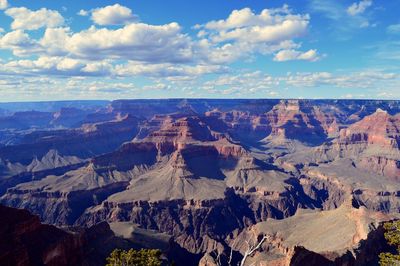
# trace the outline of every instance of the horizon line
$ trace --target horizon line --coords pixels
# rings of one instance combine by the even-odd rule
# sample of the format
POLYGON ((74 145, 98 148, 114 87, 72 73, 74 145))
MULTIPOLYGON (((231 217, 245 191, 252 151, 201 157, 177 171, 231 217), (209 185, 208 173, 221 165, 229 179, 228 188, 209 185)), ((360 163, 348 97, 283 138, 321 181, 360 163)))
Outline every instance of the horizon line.
POLYGON ((126 101, 138 101, 145 100, 143 101, 152 100, 225 100, 261 100, 288 100, 311 101, 322 101, 326 100, 335 101, 333 100, 342 101, 400 101, 400 99, 388 99, 356 98, 201 98, 203 97, 195 98, 181 98, 175 97, 177 98, 171 97, 173 98, 129 98, 109 99, 111 100, 105 99, 77 99, 55 100, 32 100, 10 101, 1 101, 0 99, 0 104, 4 104, 9 103, 9 104, 16 103, 38 103, 73 102, 99 102, 103 101, 103 102, 126 101))

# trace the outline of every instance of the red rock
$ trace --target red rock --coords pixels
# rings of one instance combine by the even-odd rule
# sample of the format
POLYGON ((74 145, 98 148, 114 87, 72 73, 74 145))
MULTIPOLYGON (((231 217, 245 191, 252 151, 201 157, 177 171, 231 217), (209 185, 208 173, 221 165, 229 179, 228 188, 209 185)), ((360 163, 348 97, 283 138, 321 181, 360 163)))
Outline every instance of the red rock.
POLYGON ((54 226, 41 224, 38 217, 31 215, 28 211, 5 207, 0 205, 0 265, 71 265, 78 264, 82 259, 82 250, 83 243, 79 236, 68 233, 54 226))
POLYGON ((382 146, 382 148, 397 149, 399 148, 400 140, 400 116, 391 116, 385 111, 378 109, 375 113, 350 126, 347 128, 340 131, 340 142, 347 144, 354 144, 356 143, 368 145, 374 145, 374 144, 382 146))

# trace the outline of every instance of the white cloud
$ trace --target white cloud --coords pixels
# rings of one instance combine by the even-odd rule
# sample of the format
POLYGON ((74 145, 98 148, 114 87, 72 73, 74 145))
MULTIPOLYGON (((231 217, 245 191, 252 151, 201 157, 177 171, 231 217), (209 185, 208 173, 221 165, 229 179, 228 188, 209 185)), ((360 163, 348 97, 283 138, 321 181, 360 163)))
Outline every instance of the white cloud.
MULTIPOLYGON (((281 50, 291 50, 300 48, 302 46, 294 42, 294 39, 306 34, 310 18, 308 14, 293 14, 287 5, 280 8, 262 10, 259 14, 254 13, 250 8, 246 8, 232 11, 228 18, 215 21, 211 21, 203 25, 196 25, 195 28, 199 30, 198 38, 203 38, 198 42, 198 46, 204 51, 205 56, 209 62, 220 63, 230 63, 239 59, 250 58, 257 53, 267 55, 275 53, 281 50)), ((313 51, 301 57, 305 59, 313 51)), ((312 56, 307 60, 312 60, 312 56)))
POLYGON ((251 72, 229 74, 221 75, 216 79, 205 82, 200 88, 208 93, 212 94, 216 94, 242 96, 248 97, 251 95, 255 95, 260 94, 264 96, 276 96, 276 91, 271 89, 276 89, 280 82, 279 79, 266 74, 259 71, 251 72))
POLYGON ((39 42, 43 50, 43 52, 47 55, 59 56, 66 55, 68 52, 66 48, 66 44, 69 39, 71 34, 69 28, 47 28, 42 38, 39 42))
POLYGON ((155 78, 168 78, 179 77, 188 80, 193 80, 205 74, 228 73, 228 67, 217 65, 180 65, 168 63, 152 64, 148 64, 140 62, 132 61, 125 63, 114 65, 112 60, 93 61, 62 56, 42 56, 34 60, 27 59, 10 61, 0 65, 0 73, 11 75, 31 75, 33 74, 49 76, 97 76, 104 75, 110 77, 121 77, 144 76, 155 78))
POLYGON ((0 38, 2 44, 1 48, 12 50, 15 55, 20 56, 30 55, 63 56, 67 55, 77 58, 91 60, 102 60, 106 59, 115 60, 129 60, 140 61, 148 63, 189 63, 195 61, 194 45, 194 41, 185 34, 181 32, 181 27, 176 23, 155 26, 141 23, 134 23, 117 29, 97 28, 93 26, 91 28, 75 33, 71 32, 70 28, 47 28, 42 38, 38 40, 31 39, 29 35, 22 30, 18 30, 11 32, 0 38))
POLYGON ((138 91, 140 87, 136 86, 132 81, 108 81, 88 78, 76 77, 57 79, 45 77, 35 77, 27 76, 17 79, 13 78, 7 79, 2 79, 0 83, 3 95, 2 100, 7 101, 34 100, 41 100, 45 99, 54 100, 77 99, 91 99, 95 98, 104 99, 126 98, 131 97, 132 93, 138 91))
POLYGON ((349 15, 353 16, 358 15, 364 13, 366 9, 372 5, 372 0, 361 0, 363 1, 353 3, 352 5, 348 7, 347 12, 349 15))
POLYGON ((30 39, 28 34, 21 30, 17 30, 15 31, 9 32, 1 38, 1 46, 4 47, 21 46, 30 44, 30 39))
MULTIPOLYGON (((306 32, 310 19, 308 15, 294 14, 286 5, 276 9, 265 9, 257 15, 247 8, 235 11, 225 20, 214 21, 195 27, 202 33, 196 38, 184 33, 180 25, 174 22, 162 25, 151 25, 143 23, 130 23, 138 18, 129 9, 117 4, 89 11, 81 10, 80 15, 91 15, 93 20, 100 25, 125 25, 114 27, 93 26, 82 31, 74 32, 71 28, 63 26, 64 20, 58 12, 45 9, 34 11, 24 8, 11 8, 6 11, 14 20, 12 26, 15 30, 0 37, 0 48, 9 49, 18 57, 29 56, 27 60, 10 59, 9 63, 1 64, 2 72, 10 75, 75 76, 97 76, 102 75, 113 78, 120 78, 141 76, 164 79, 173 82, 191 82, 207 74, 226 73, 231 70, 225 65, 241 59, 251 61, 255 54, 275 55, 275 60, 303 60, 314 61, 320 59, 315 49, 300 53, 301 45, 294 40, 306 32), (27 34, 27 30, 38 29, 45 26, 43 37, 37 37, 36 33, 27 34)), ((263 84, 257 84, 255 88, 262 88, 263 84)))
POLYGON ((287 76, 284 80, 289 85, 299 87, 308 87, 325 86, 327 85, 344 88, 373 88, 379 84, 383 81, 392 81, 400 78, 398 74, 392 73, 388 73, 380 71, 363 71, 361 72, 356 72, 344 74, 334 74, 327 72, 299 73, 287 76))
POLYGON ((79 88, 83 86, 87 89, 87 93, 89 93, 92 95, 100 95, 104 94, 113 95, 119 94, 124 95, 127 97, 126 95, 130 95, 129 93, 133 92, 138 90, 138 87, 134 86, 136 85, 132 83, 109 82, 97 81, 96 81, 88 83, 80 82, 75 85, 71 85, 70 88, 72 88, 78 91, 82 91, 79 88))
POLYGON ((68 58, 64 58, 58 62, 56 68, 61 71, 65 71, 77 69, 82 69, 84 65, 83 63, 75 59, 68 58))
POLYGON ((383 91, 385 92, 381 92, 377 94, 378 97, 382 99, 388 99, 392 100, 397 98, 398 96, 393 93, 394 92, 383 91))
POLYGON ((263 26, 256 26, 249 28, 239 28, 229 31, 223 31, 218 34, 211 39, 217 42, 222 42, 230 40, 238 40, 246 42, 254 43, 267 42, 277 42, 294 38, 298 37, 303 34, 304 34, 307 28, 308 22, 307 20, 286 20, 273 25, 263 26))
POLYGON ((400 83, 400 74, 376 70, 365 70, 358 72, 339 73, 331 72, 309 72, 289 73, 285 76, 272 76, 260 71, 250 72, 231 73, 220 75, 215 79, 207 81, 197 86, 206 92, 218 95, 222 95, 226 93, 230 95, 249 97, 252 95, 257 95, 257 97, 292 97, 296 92, 309 90, 308 96, 312 93, 314 88, 330 90, 338 90, 334 93, 338 93, 340 88, 341 93, 348 93, 348 89, 352 89, 352 92, 357 93, 355 97, 361 98, 365 97, 374 98, 378 97, 376 93, 381 87, 386 88, 382 91, 394 91, 398 95, 398 87, 400 83))
POLYGON ((0 73, 11 75, 38 75, 51 76, 51 75, 68 77, 75 76, 94 76, 111 75, 112 69, 112 65, 105 62, 88 62, 88 61, 65 57, 52 57, 42 56, 35 60, 20 60, 10 61, 4 64, 0 64, 0 73))
POLYGON ((92 14, 91 18, 96 24, 101 25, 119 25, 128 24, 137 20, 137 16, 133 15, 131 9, 128 8, 124 6, 118 5, 120 4, 115 4, 115 5, 103 7, 104 8, 99 8, 92 11, 92 14))
POLYGON ((1 49, 8 49, 12 50, 14 55, 20 56, 29 55, 36 52, 40 49, 36 42, 30 39, 29 35, 22 30, 15 30, 17 31, 12 31, 7 33, 3 36, 0 36, 0 45, 1 49))
POLYGON ((282 15, 288 14, 291 12, 286 4, 282 8, 272 9, 265 9, 261 11, 258 15, 253 13, 250 8, 244 8, 240 10, 233 10, 229 16, 226 20, 210 21, 203 26, 208 29, 215 30, 228 30, 237 28, 246 27, 265 25, 271 25, 276 24, 278 17, 282 15))
POLYGON ((167 63, 159 64, 145 64, 138 62, 131 61, 126 64, 117 65, 115 68, 115 75, 122 76, 130 76, 141 75, 155 77, 169 77, 184 76, 189 77, 193 79, 197 77, 205 74, 216 73, 223 73, 228 71, 227 67, 216 65, 196 65, 192 66, 186 65, 176 65, 167 63))
POLYGON ((296 15, 291 13, 287 6, 277 9, 265 9, 260 12, 260 14, 254 14, 248 7, 241 10, 234 10, 226 20, 211 21, 202 26, 197 26, 209 30, 210 38, 214 42, 237 41, 252 43, 264 43, 262 42, 275 43, 292 39, 300 36, 306 32, 309 21, 309 15, 296 15))
POLYGON ((109 74, 108 75, 113 73, 114 69, 113 65, 106 60, 102 61, 92 62, 86 63, 86 64, 81 70, 85 73, 89 75, 96 75, 100 74, 105 75, 109 74))
POLYGON ((274 61, 283 62, 283 61, 300 60, 311 61, 313 62, 319 60, 320 58, 316 50, 312 49, 305 52, 304 52, 293 50, 282 50, 277 53, 274 58, 274 61))
POLYGON ((89 14, 90 13, 86 10, 81 9, 77 14, 77 15, 82 16, 88 16, 89 14))
POLYGON ((143 89, 144 91, 149 90, 166 90, 171 89, 171 85, 169 85, 162 83, 154 83, 156 84, 148 85, 144 86, 143 89))
POLYGON ((3 10, 7 8, 8 6, 8 1, 6 0, 0 0, 0 10, 3 10))
POLYGON ((36 55, 59 56, 65 55, 69 52, 66 49, 66 44, 69 38, 71 33, 69 28, 46 28, 44 35, 40 40, 31 39, 28 33, 22 30, 17 30, 6 33, 4 36, 0 36, 0 47, 3 49, 8 49, 12 50, 13 54, 20 57, 31 56, 36 55))
POLYGON ((36 11, 33 11, 24 7, 20 7, 16 8, 10 8, 5 11, 5 14, 13 18, 13 21, 10 27, 15 30, 21 29, 22 30, 35 30, 44 27, 50 28, 59 26, 64 24, 64 18, 58 12, 53 10, 49 10, 45 8, 42 8, 36 11))
POLYGON ((193 54, 190 38, 181 33, 181 27, 176 23, 172 23, 164 25, 156 26, 140 23, 126 25, 122 28, 114 30, 104 28, 100 29, 92 27, 90 29, 73 34, 66 42, 66 49, 75 56, 90 59, 121 59, 151 62, 187 62, 192 60, 193 54))

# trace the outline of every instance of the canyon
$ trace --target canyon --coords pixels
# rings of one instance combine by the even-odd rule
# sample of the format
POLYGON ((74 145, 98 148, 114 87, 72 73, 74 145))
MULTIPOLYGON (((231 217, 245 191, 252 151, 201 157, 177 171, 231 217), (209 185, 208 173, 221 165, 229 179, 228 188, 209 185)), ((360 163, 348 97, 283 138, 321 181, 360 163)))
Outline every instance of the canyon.
MULTIPOLYGON (((87 242, 94 245, 105 235, 118 247, 128 247, 126 238, 120 239, 112 229, 136 228, 165 236, 167 257, 180 265, 217 265, 219 260, 226 264, 229 259, 239 262, 251 244, 266 239, 245 265, 304 265, 304 260, 314 261, 312 265, 375 265, 380 251, 386 249, 383 238, 382 222, 400 218, 400 101, 342 100, 165 99, 161 100, 125 100, 86 102, 42 102, 25 104, 0 104, 0 142, 0 196, 1 212, 11 213, 22 220, 26 229, 16 228, 3 233, 20 235, 27 234, 36 239, 40 233, 55 232, 44 248, 34 252, 40 255, 33 257, 26 243, 13 235, 15 250, 23 250, 25 257, 17 258, 12 251, 1 248, 0 262, 20 259, 24 261, 48 261, 50 265, 68 265, 85 263, 87 242), (72 253, 80 254, 74 262, 65 260, 72 253), (52 252, 60 255, 50 259, 52 252)), ((104 263, 94 260, 93 265, 104 263)), ((13 224, 11 220, 0 224, 13 224)))

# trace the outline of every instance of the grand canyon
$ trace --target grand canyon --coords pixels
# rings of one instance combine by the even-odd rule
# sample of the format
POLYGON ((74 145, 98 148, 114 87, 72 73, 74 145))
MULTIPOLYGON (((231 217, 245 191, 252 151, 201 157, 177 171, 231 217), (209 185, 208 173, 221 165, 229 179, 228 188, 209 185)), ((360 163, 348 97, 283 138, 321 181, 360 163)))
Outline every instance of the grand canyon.
POLYGON ((0 266, 400 266, 400 0, 217 0, 148 0, 144 1, 114 0, 79 1, 75 0, 0 0, 0 266))
POLYGON ((160 248, 168 262, 177 265, 235 265, 240 262, 252 246, 260 245, 245 261, 245 265, 377 265, 379 252, 390 249, 384 239, 382 223, 399 218, 400 203, 400 101, 393 100, 196 99, 166 99, 158 100, 72 101, 48 102, 0 103, 0 231, 0 265, 104 265, 107 256, 113 248, 160 248))

